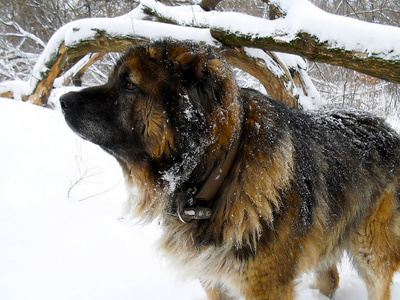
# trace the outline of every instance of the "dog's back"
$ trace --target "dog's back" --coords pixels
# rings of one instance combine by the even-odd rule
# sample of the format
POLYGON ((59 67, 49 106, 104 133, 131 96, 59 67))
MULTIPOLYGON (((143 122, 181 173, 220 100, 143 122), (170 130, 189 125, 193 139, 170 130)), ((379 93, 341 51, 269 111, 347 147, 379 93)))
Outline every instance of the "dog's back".
MULTIPOLYGON (((304 260, 304 266, 315 265, 317 286, 326 296, 331 296, 338 285, 338 275, 335 263, 344 249, 349 252, 361 277, 365 280, 371 299, 389 299, 391 279, 400 262, 400 137, 382 119, 374 117, 367 113, 354 110, 336 110, 324 112, 307 113, 300 110, 291 109, 254 91, 244 90, 241 95, 252 102, 258 102, 263 111, 268 112, 263 125, 275 133, 262 132, 262 136, 271 142, 274 138, 288 133, 293 146, 293 175, 292 184, 283 195, 283 200, 294 193, 300 203, 298 207, 301 221, 296 223, 297 238, 304 239, 302 251, 304 256, 313 258, 304 260)), ((268 148, 262 142, 259 148, 268 148)), ((297 267, 302 268, 302 262, 297 267)), ((258 122, 262 123, 259 117, 258 122)))

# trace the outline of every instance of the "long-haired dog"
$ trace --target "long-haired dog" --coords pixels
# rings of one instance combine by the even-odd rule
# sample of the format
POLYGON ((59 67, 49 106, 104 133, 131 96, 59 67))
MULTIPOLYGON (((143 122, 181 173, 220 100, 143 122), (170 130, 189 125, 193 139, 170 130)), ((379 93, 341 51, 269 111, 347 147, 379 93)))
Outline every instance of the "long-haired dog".
POLYGON ((186 43, 160 41, 131 49, 119 60, 105 85, 66 94, 60 100, 67 124, 80 136, 99 145, 116 158, 122 167, 128 186, 136 186, 139 191, 134 208, 135 214, 146 221, 160 220, 163 231, 161 247, 180 269, 200 279, 210 300, 241 296, 247 299, 294 299, 294 280, 299 274, 310 269, 315 271, 316 287, 325 295, 332 296, 338 285, 338 272, 335 265, 343 251, 347 251, 360 275, 365 281, 371 299, 389 299, 392 277, 400 262, 400 137, 380 119, 358 111, 306 112, 288 107, 253 90, 239 89, 228 67, 210 48, 186 43))

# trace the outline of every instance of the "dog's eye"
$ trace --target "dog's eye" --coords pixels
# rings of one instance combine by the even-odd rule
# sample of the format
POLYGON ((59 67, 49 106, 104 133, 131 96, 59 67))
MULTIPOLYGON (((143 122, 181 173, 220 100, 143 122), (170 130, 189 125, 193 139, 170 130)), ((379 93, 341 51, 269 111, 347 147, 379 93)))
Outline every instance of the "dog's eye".
POLYGON ((131 92, 135 93, 139 93, 139 87, 135 84, 129 81, 127 81, 125 86, 125 90, 131 92))

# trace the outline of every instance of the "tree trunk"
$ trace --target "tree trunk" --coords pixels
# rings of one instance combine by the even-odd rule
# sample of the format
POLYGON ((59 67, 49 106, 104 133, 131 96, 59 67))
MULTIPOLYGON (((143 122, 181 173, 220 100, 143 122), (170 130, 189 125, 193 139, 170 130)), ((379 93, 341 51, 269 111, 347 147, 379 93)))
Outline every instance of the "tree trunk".
POLYGON ((218 4, 218 3, 222 1, 223 0, 203 0, 199 5, 203 10, 208 11, 214 10, 218 4))
POLYGON ((57 59, 56 59, 44 78, 44 79, 39 82, 36 87, 34 92, 29 96, 29 100, 34 104, 38 105, 43 106, 47 105, 47 101, 53 87, 53 83, 55 79, 61 72, 64 66, 67 59, 66 47, 65 44, 62 44, 59 50, 59 55, 57 59))

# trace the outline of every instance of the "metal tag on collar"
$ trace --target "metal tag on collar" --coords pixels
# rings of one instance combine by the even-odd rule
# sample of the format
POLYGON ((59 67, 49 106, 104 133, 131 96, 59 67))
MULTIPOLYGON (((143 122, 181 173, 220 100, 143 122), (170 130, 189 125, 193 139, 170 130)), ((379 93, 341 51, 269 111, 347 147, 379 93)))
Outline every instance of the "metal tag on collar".
POLYGON ((184 223, 191 222, 189 221, 196 220, 201 220, 208 219, 211 217, 212 211, 211 209, 207 207, 197 206, 190 206, 192 207, 187 207, 182 209, 182 211, 180 211, 176 209, 172 210, 169 214, 175 217, 176 217, 184 223))
POLYGON ((202 207, 192 207, 188 208, 184 208, 181 213, 178 210, 177 215, 178 217, 181 222, 186 223, 195 220, 209 219, 211 216, 211 210, 210 208, 202 207))
POLYGON ((194 206, 196 207, 192 207, 184 208, 181 216, 184 217, 192 219, 209 219, 211 216, 211 209, 206 207, 202 207, 194 206))

